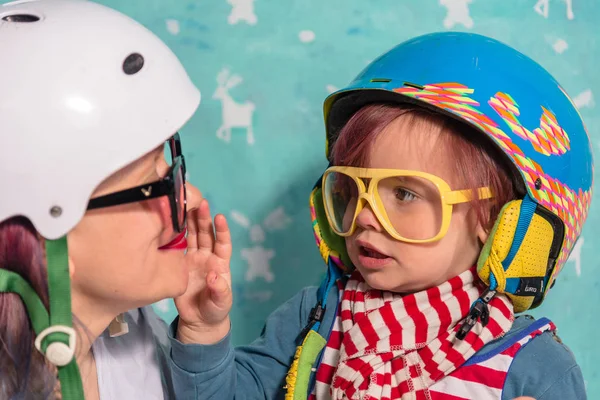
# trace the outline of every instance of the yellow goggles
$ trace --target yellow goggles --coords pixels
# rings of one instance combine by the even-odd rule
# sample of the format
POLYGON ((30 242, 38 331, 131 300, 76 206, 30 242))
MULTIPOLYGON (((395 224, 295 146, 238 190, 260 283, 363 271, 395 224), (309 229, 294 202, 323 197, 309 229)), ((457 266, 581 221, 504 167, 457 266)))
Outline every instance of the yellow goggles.
POLYGON ((330 167, 324 172, 322 186, 323 200, 328 221, 334 232, 340 236, 345 237, 352 235, 356 228, 356 218, 367 203, 384 229, 396 240, 412 243, 425 243, 440 240, 447 232, 451 218, 453 205, 471 201, 476 190, 479 199, 488 199, 493 197, 489 186, 476 189, 452 190, 444 180, 434 175, 418 171, 348 167, 330 167))

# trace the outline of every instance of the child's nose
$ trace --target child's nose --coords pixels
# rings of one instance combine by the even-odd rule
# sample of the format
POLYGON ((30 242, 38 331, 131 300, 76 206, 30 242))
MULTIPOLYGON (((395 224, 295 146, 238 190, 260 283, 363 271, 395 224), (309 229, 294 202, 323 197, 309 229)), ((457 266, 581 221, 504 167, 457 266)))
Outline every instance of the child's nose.
POLYGON ((382 232, 383 228, 380 223, 377 217, 369 204, 366 204, 357 216, 356 219, 356 223, 361 229, 368 230, 374 230, 378 232, 382 232))

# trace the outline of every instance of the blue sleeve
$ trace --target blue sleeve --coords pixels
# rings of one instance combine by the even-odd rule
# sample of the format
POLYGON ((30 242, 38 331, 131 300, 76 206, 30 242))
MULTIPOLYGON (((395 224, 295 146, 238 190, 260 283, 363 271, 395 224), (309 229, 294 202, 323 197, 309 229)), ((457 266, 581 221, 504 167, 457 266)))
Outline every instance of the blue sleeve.
POLYGON ((172 323, 169 334, 171 342, 171 366, 175 391, 178 399, 226 400, 231 399, 275 399, 284 397, 285 378, 294 357, 297 345, 296 341, 299 334, 308 320, 310 311, 316 300, 316 287, 305 289, 280 307, 269 316, 260 337, 251 344, 234 349, 231 344, 229 335, 220 342, 214 345, 183 344, 175 338, 177 319, 172 323))
POLYGON ((527 343, 517 354, 511 365, 503 391, 502 400, 511 400, 520 396, 529 396, 539 400, 587 400, 583 377, 580 368, 570 350, 552 333, 546 332, 527 343))

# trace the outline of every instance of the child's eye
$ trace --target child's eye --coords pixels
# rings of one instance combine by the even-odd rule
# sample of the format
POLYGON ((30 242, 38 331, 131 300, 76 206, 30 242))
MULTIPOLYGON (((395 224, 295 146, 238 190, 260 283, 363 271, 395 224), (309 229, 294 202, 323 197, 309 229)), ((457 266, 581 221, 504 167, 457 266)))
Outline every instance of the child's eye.
POLYGON ((404 188, 400 187, 396 187, 394 190, 395 197, 400 201, 403 202, 410 202, 416 200, 417 200, 417 196, 412 192, 404 188))

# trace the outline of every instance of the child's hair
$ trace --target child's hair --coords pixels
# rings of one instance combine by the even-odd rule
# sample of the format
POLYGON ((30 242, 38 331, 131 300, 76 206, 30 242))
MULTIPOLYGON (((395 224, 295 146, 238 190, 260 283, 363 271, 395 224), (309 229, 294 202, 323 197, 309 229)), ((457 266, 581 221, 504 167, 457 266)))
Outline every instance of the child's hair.
POLYGON ((362 167, 366 166, 371 146, 377 136, 393 121, 401 117, 414 127, 428 128, 439 132, 439 139, 437 145, 453 153, 452 173, 457 177, 456 182, 461 187, 451 187, 455 190, 472 189, 484 186, 490 187, 494 197, 490 200, 479 200, 475 191, 472 205, 481 224, 487 231, 491 229, 502 207, 516 197, 515 189, 505 166, 498 157, 494 158, 489 147, 485 148, 480 138, 481 134, 471 127, 452 118, 419 107, 378 104, 372 104, 363 107, 353 115, 341 130, 332 148, 331 159, 334 165, 362 167))

